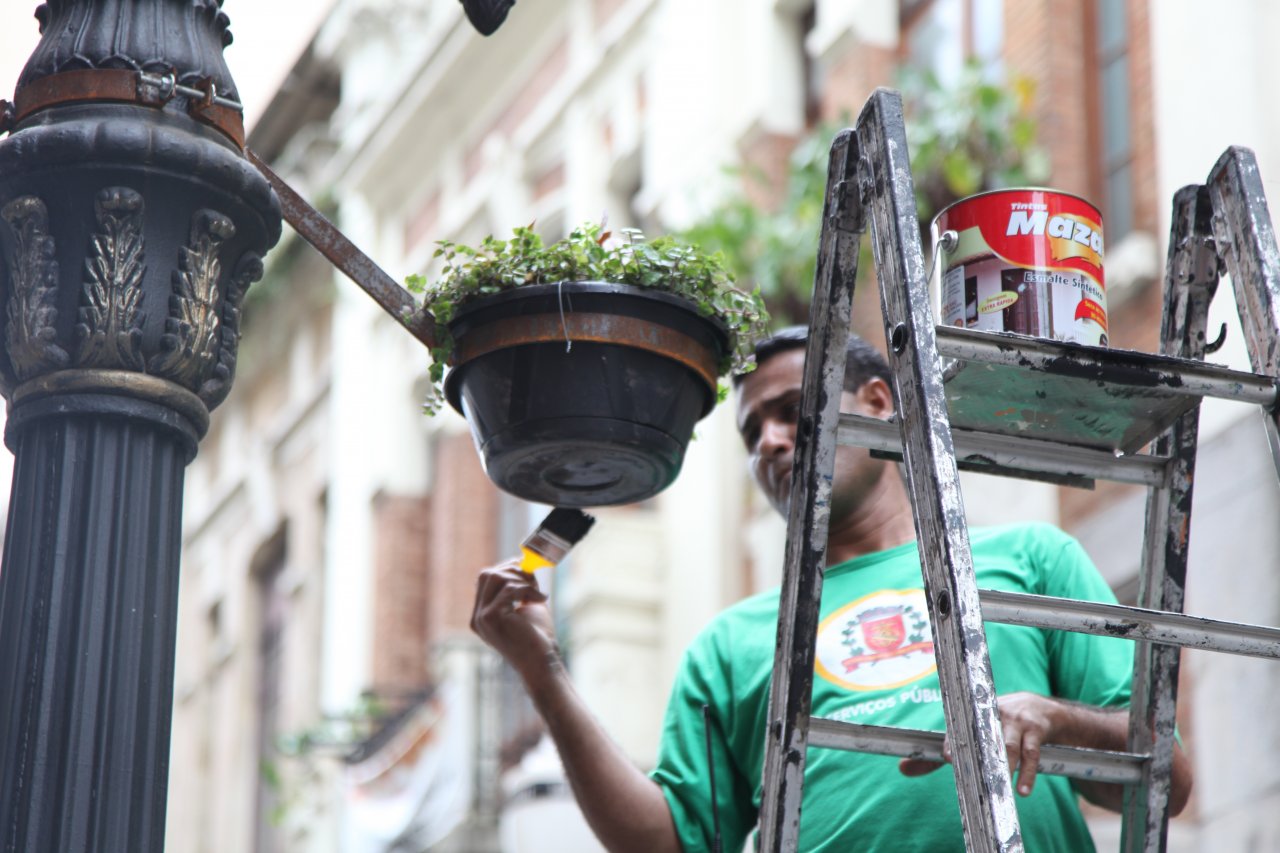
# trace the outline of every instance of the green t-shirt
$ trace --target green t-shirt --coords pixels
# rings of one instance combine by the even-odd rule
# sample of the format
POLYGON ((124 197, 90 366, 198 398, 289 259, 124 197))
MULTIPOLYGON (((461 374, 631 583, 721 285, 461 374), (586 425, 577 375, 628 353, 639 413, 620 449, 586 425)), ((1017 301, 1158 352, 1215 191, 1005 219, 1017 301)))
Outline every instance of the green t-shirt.
MULTIPOLYGON (((718 813, 725 853, 739 851, 758 820, 769 686, 775 649, 779 591, 750 597, 722 613, 698 636, 684 655, 667 711, 658 763, 652 776, 663 788, 686 853, 710 850, 713 831, 703 706, 710 705, 718 813)), ((931 633, 915 542, 830 567, 824 578, 812 715, 838 720, 940 731, 945 727, 931 633)), ((800 851, 964 851, 953 773, 949 766, 922 777, 903 777, 896 757, 814 748, 808 751, 801 819, 800 851)), ((1130 641, 1084 634, 987 623, 987 634, 997 694, 1028 691, 1104 707, 1128 704, 1133 651, 1130 641)), ((1042 523, 971 530, 971 547, 979 587, 1111 602, 1116 599, 1079 544, 1057 528, 1042 523)), ((1068 778, 1041 775, 1030 797, 1016 796, 1026 850, 1077 853, 1094 849, 1068 778)))

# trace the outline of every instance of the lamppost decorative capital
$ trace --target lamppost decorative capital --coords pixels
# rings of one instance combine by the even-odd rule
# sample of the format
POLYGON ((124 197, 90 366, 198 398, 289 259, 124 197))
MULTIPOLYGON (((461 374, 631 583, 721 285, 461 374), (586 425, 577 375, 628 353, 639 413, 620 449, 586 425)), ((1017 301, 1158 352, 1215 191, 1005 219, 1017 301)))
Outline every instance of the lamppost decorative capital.
POLYGON ((0 142, 0 388, 15 410, 9 431, 27 422, 16 410, 51 395, 138 400, 177 412, 192 454, 207 426, 208 412, 225 399, 234 378, 242 299, 248 287, 262 276, 264 255, 280 236, 280 205, 269 184, 243 156, 243 128, 235 86, 221 53, 232 38, 219 0, 49 0, 36 10, 43 36, 18 81, 8 138, 0 142))

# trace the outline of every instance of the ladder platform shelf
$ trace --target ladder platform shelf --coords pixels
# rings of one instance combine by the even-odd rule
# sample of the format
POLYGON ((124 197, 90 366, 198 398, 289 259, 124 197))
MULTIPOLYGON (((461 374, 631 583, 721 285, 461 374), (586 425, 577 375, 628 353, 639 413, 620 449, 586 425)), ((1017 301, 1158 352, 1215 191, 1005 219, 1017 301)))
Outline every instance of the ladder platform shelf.
POLYGON ((1189 359, 1040 339, 1009 333, 995 333, 941 326, 936 329, 939 355, 958 360, 943 371, 952 426, 977 431, 1034 438, 1126 454, 1134 453, 1166 431, 1181 415, 1197 405, 1204 396, 1272 406, 1278 398, 1275 379, 1189 359))
MULTIPOLYGON (((1142 485, 1161 485, 1167 481, 1167 458, 1139 453, 1206 396, 1273 407, 1277 400, 1277 382, 1273 378, 1188 359, 1034 338, 1022 335, 936 326, 939 356, 954 360, 942 371, 947 407, 960 469, 1090 488, 1095 478, 1142 485)), ((849 413, 842 413, 837 443, 868 447, 888 457, 901 457, 900 429, 893 424, 849 413)))

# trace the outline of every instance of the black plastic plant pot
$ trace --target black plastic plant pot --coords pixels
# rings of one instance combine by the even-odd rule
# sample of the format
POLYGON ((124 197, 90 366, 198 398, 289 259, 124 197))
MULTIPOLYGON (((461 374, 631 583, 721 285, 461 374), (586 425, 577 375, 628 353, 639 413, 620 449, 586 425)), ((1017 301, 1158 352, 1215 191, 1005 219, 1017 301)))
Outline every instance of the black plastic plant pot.
POLYGON ((719 321, 700 315, 692 302, 666 293, 610 283, 580 282, 511 289, 460 308, 448 326, 455 340, 454 366, 443 385, 447 399, 467 419, 489 478, 500 488, 522 499, 566 507, 605 506, 643 501, 665 489, 678 475, 694 425, 715 406, 718 366, 727 348, 728 335, 719 321))

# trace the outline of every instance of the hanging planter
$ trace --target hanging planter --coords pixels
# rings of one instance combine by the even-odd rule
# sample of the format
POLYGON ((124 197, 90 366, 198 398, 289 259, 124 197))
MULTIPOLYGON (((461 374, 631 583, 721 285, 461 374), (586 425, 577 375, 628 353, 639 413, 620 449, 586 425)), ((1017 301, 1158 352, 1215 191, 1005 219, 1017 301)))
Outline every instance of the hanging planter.
POLYGON ((608 234, 588 225, 548 247, 529 229, 518 229, 511 241, 487 240, 478 250, 443 242, 438 254, 445 258, 445 274, 439 286, 427 291, 426 305, 442 327, 433 378, 438 380, 446 362, 451 368, 443 386, 444 398, 467 418, 488 475, 499 487, 523 499, 569 507, 601 506, 641 501, 665 489, 677 476, 695 423, 715 407, 719 377, 730 369, 747 370, 750 342, 765 328, 759 298, 735 289, 718 261, 667 239, 644 242, 632 231, 621 246, 605 247, 608 234))

